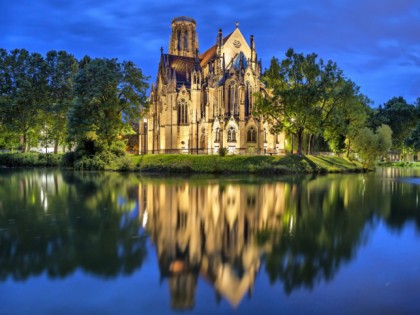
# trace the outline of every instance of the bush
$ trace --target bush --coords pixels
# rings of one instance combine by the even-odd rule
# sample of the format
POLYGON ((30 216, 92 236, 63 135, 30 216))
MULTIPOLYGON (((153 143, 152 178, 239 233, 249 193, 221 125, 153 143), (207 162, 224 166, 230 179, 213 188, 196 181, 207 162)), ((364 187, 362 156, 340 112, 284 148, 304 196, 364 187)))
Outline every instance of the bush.
POLYGON ((218 154, 221 156, 226 156, 227 152, 228 154, 228 149, 223 147, 220 147, 218 151, 218 154))
POLYGON ((67 152, 62 156, 60 166, 65 167, 73 167, 76 159, 76 153, 74 152, 67 152))
POLYGON ((103 151, 101 152, 96 154, 92 156, 81 156, 78 154, 76 154, 76 159, 74 163, 74 168, 80 170, 105 170, 111 163, 115 161, 116 157, 112 152, 108 151, 103 151))
POLYGON ((118 171, 129 171, 134 169, 134 165, 133 161, 129 157, 125 156, 120 158, 116 161, 118 171))
POLYGON ((57 154, 49 154, 27 153, 8 153, 4 154, 0 154, 0 165, 7 167, 55 167, 60 165, 61 155, 57 154))
POLYGON ((126 146, 125 142, 121 141, 117 141, 113 143, 112 143, 110 147, 110 150, 115 156, 120 157, 125 155, 125 150, 126 146))

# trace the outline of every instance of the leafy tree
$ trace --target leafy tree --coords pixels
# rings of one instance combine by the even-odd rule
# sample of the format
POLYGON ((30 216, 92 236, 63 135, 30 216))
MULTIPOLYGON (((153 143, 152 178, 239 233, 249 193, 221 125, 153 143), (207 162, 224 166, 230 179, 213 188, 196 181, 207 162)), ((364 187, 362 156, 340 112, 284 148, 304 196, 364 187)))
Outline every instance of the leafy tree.
POLYGON ((292 48, 286 52, 286 59, 280 62, 275 57, 271 61, 270 68, 266 70, 263 79, 266 83, 269 91, 266 95, 258 94, 255 109, 256 114, 261 115, 273 125, 273 132, 285 131, 292 134, 296 137, 298 145, 298 154, 302 154, 302 145, 304 132, 313 135, 321 135, 328 126, 331 134, 333 127, 339 125, 337 118, 341 119, 340 112, 351 102, 355 103, 358 90, 354 83, 344 78, 342 72, 333 61, 329 61, 325 64, 322 59, 318 60, 317 55, 313 53, 305 56, 294 52, 292 48))
POLYGON ((116 59, 92 59, 85 57, 80 62, 79 72, 76 78, 74 88, 74 99, 69 112, 69 123, 68 127, 69 139, 75 141, 79 147, 86 149, 90 155, 98 151, 110 149, 113 143, 117 141, 120 135, 130 130, 130 121, 139 120, 141 112, 147 105, 146 91, 148 87, 147 80, 140 69, 131 62, 118 63, 116 59))
POLYGON ((394 97, 374 111, 371 120, 371 125, 375 128, 381 124, 388 124, 392 130, 392 136, 393 150, 399 153, 404 157, 409 150, 406 141, 408 140, 415 129, 419 118, 416 112, 416 108, 414 105, 408 104, 406 100, 402 97, 394 97))
POLYGON ((341 104, 345 106, 340 106, 339 110, 334 111, 332 119, 325 125, 324 132, 324 137, 328 142, 331 149, 335 152, 342 151, 345 147, 346 151, 346 156, 349 157, 354 139, 361 128, 365 127, 367 118, 368 116, 370 100, 365 96, 359 92, 359 88, 352 82, 348 81, 346 101, 341 104))
POLYGON ((30 144, 35 141, 40 129, 43 124, 43 112, 44 114, 47 95, 47 77, 46 64, 44 59, 39 53, 30 53, 24 49, 16 49, 8 53, 4 49, 0 53, 1 60, 0 83, 1 88, 0 103, 0 124, 8 130, 17 133, 21 137, 22 151, 25 152, 30 144))
POLYGON ((364 168, 371 168, 374 164, 377 159, 382 156, 386 154, 392 145, 392 131, 390 127, 386 125, 382 125, 377 128, 375 133, 370 129, 366 127, 361 129, 357 134, 354 140, 354 147, 355 151, 359 153, 364 162, 364 168))
POLYGON ((48 104, 45 118, 47 122, 43 135, 49 135, 49 141, 54 141, 54 153, 57 153, 59 144, 63 144, 66 134, 67 118, 67 114, 73 99, 73 90, 74 80, 78 70, 78 61, 71 55, 64 51, 56 51, 52 50, 47 53, 46 58, 48 69, 48 104))

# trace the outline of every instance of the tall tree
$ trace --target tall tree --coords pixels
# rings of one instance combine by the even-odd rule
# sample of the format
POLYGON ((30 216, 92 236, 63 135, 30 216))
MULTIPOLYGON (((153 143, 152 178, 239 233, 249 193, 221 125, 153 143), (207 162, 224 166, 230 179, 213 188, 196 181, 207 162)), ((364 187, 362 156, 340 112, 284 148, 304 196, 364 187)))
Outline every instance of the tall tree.
POLYGON ((93 143, 95 147, 101 150, 110 148, 112 144, 118 140, 118 136, 130 129, 130 121, 139 120, 142 108, 147 107, 146 91, 148 87, 147 80, 140 69, 131 62, 118 63, 116 59, 91 59, 86 57, 81 60, 79 72, 75 80, 73 104, 69 112, 69 137, 82 147, 87 143, 93 143))
POLYGON ((74 80, 77 74, 78 68, 78 61, 71 55, 64 51, 56 51, 52 50, 47 53, 46 58, 48 74, 48 103, 46 117, 48 124, 46 125, 48 129, 44 131, 45 134, 50 136, 48 140, 52 140, 54 143, 54 153, 57 153, 59 145, 62 144, 65 139, 67 122, 67 114, 73 99, 73 90, 74 80))
POLYGON ((354 139, 361 128, 365 127, 368 115, 370 109, 369 105, 371 102, 368 98, 359 92, 359 88, 352 83, 348 82, 349 86, 353 86, 352 87, 347 96, 346 101, 341 104, 345 106, 340 106, 339 110, 334 111, 332 119, 324 126, 324 137, 328 142, 331 149, 336 152, 346 149, 346 156, 349 157, 354 139))
POLYGON ((31 142, 36 139, 38 132, 43 124, 43 116, 45 109, 47 94, 47 78, 46 63, 43 57, 37 53, 30 53, 24 49, 15 49, 8 54, 3 51, 0 53, 2 60, 2 64, 0 74, 1 91, 0 110, 0 121, 3 126, 19 134, 21 138, 22 151, 25 152, 31 142))
POLYGON ((286 54, 286 58, 280 62, 276 57, 271 60, 270 68, 266 70, 263 79, 269 88, 267 95, 258 94, 255 109, 255 113, 270 121, 273 127, 273 132, 285 131, 296 136, 298 147, 298 154, 302 154, 302 142, 304 132, 313 135, 321 135, 326 127, 334 125, 333 120, 338 117, 337 113, 349 103, 358 92, 357 87, 350 81, 344 78, 342 72, 333 61, 329 61, 325 64, 322 59, 318 59, 315 53, 305 55, 296 53, 290 48, 286 54))
POLYGON ((416 108, 414 105, 408 104, 406 100, 402 97, 394 97, 387 102, 382 106, 375 110, 371 118, 371 125, 376 128, 380 124, 384 123, 390 126, 392 130, 393 151, 398 152, 403 159, 409 149, 406 142, 410 137, 415 129, 419 118, 416 112, 416 108))
POLYGON ((391 128, 387 125, 382 125, 377 128, 375 133, 370 129, 366 127, 359 130, 354 140, 354 147, 356 151, 364 161, 364 168, 372 168, 378 158, 387 154, 392 145, 392 132, 391 128))

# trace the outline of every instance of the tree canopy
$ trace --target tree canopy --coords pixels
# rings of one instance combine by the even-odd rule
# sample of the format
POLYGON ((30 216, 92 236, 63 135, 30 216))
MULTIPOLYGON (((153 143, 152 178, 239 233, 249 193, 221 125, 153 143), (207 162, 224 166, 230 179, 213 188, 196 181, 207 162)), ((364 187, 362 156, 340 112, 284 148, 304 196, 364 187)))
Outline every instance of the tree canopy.
POLYGON ((269 67, 262 77, 268 88, 266 94, 258 93, 255 109, 255 113, 267 119, 272 125, 272 132, 285 131, 296 136, 298 144, 298 154, 302 154, 302 142, 304 133, 311 135, 325 135, 332 139, 340 134, 349 138, 364 120, 368 100, 359 92, 359 88, 351 81, 345 78, 342 72, 335 63, 331 61, 325 62, 313 53, 307 55, 296 53, 290 48, 286 54, 286 58, 280 62, 277 58, 273 58, 269 67))
POLYGON ((378 108, 372 111, 370 118, 370 124, 372 128, 376 128, 382 124, 386 124, 389 125, 392 131, 392 144, 393 142, 392 150, 396 153, 400 154, 402 158, 410 151, 414 150, 413 146, 416 142, 415 131, 420 118, 420 112, 419 107, 408 103, 402 96, 398 97, 394 97, 378 108))
POLYGON ((115 59, 93 59, 87 56, 79 61, 72 55, 64 51, 50 51, 44 56, 37 53, 31 53, 24 49, 16 49, 9 52, 0 48, 0 147, 9 149, 19 146, 24 153, 28 148, 39 145, 53 147, 56 154, 59 145, 71 141, 81 144, 85 139, 91 139, 97 147, 107 148, 124 133, 129 133, 132 129, 129 124, 140 119, 141 111, 147 108, 146 92, 148 85, 142 71, 131 62, 119 62, 115 59))
POLYGON ((354 139, 354 145, 355 149, 363 159, 365 168, 369 168, 373 166, 374 162, 380 157, 385 155, 392 146, 392 132, 391 128, 387 125, 382 125, 377 128, 375 133, 370 129, 366 127, 359 130, 354 139))
POLYGON ((69 114, 69 138, 82 146, 88 142, 94 142, 96 147, 103 148, 109 148, 118 138, 122 133, 127 133, 131 129, 130 122, 140 120, 140 108, 147 105, 146 93, 148 85, 142 71, 131 62, 119 62, 115 59, 95 59, 85 58, 81 61, 80 70, 75 80, 74 93, 74 99, 69 114))

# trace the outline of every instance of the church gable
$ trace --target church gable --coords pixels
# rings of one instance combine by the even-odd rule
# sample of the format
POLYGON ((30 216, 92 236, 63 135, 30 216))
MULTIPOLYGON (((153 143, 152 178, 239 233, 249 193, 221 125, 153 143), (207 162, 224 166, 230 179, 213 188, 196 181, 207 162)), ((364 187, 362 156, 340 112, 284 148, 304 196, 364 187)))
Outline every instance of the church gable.
POLYGON ((247 60, 251 58, 251 49, 239 29, 240 28, 236 28, 229 36, 229 37, 222 47, 222 52, 225 56, 226 61, 228 64, 237 56, 242 52, 247 60))

